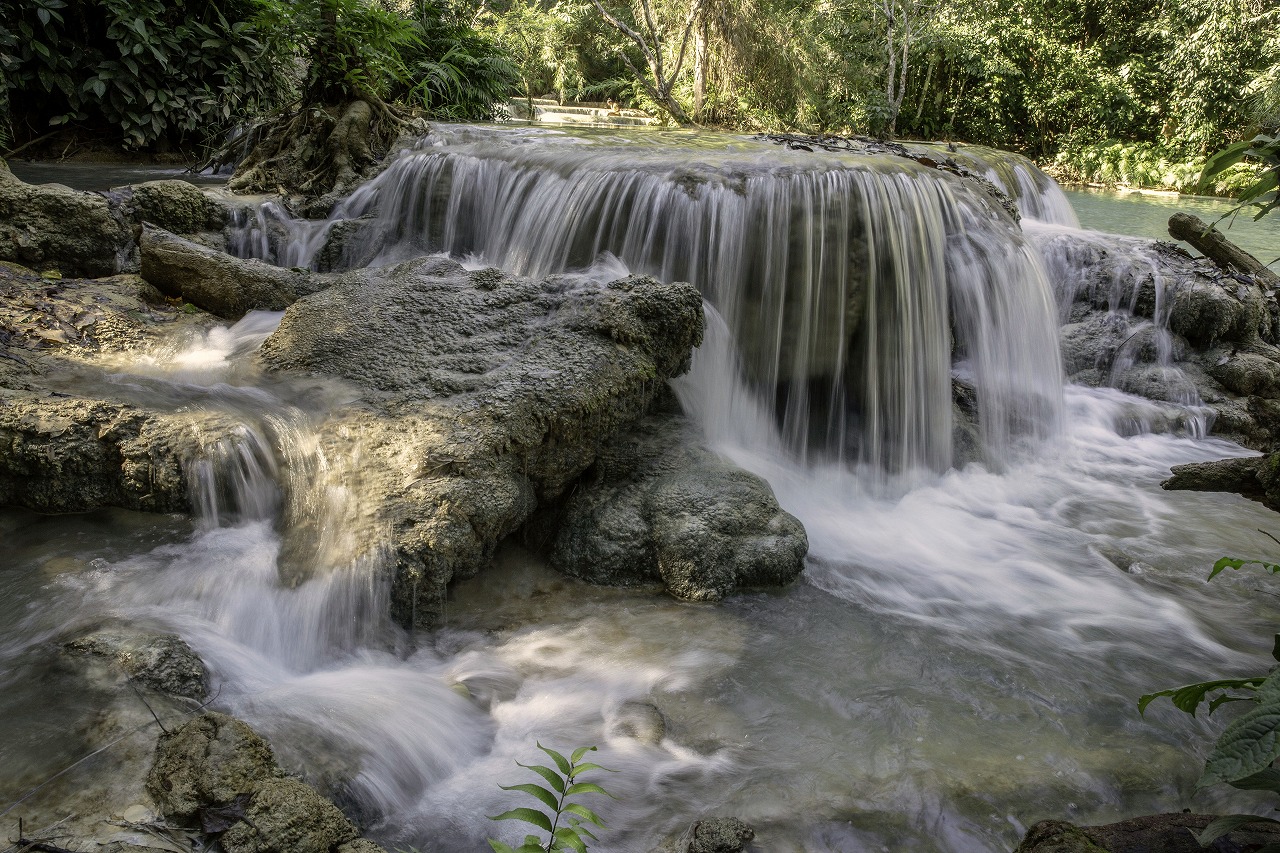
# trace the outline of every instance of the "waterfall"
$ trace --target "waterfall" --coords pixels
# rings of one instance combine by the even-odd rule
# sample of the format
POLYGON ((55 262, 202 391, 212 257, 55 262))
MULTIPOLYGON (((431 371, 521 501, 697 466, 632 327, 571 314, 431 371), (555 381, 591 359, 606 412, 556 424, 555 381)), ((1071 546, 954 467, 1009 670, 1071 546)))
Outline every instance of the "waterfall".
POLYGON ((346 265, 384 263, 434 251, 469 258, 534 277, 587 267, 608 252, 634 272, 695 283, 732 332, 740 374, 757 406, 772 411, 787 452, 801 463, 835 461, 890 475, 947 469, 955 462, 953 380, 975 388, 981 458, 1000 465, 1024 438, 1039 439, 1057 432, 1061 409, 1061 371, 1054 346, 1054 311, 1040 263, 996 201, 974 182, 890 154, 811 154, 744 138, 714 148, 667 144, 659 133, 645 145, 617 135, 462 127, 439 130, 346 200, 323 224, 291 220, 277 208, 262 208, 241 231, 240 251, 290 264, 312 264, 339 254, 329 235, 341 234, 346 265))
POLYGON ((1078 227, 1079 220, 1066 195, 1056 181, 1038 169, 1027 159, 1011 152, 980 146, 963 145, 949 149, 949 155, 983 175, 1017 202, 1023 217, 1043 224, 1078 227))
MULTIPOLYGON (((1193 381, 1177 366, 1179 342, 1169 328, 1170 315, 1182 281, 1166 277, 1158 249, 1151 241, 1045 224, 1032 224, 1027 227, 1027 236, 1039 252, 1055 288, 1059 324, 1064 328, 1066 371, 1073 376, 1083 371, 1097 372, 1088 382, 1118 389, 1168 403, 1176 410, 1171 419, 1177 428, 1197 438, 1206 436, 1212 423, 1212 410, 1204 405, 1193 381)), ((1146 420, 1134 427, 1144 431, 1154 426, 1146 420)))

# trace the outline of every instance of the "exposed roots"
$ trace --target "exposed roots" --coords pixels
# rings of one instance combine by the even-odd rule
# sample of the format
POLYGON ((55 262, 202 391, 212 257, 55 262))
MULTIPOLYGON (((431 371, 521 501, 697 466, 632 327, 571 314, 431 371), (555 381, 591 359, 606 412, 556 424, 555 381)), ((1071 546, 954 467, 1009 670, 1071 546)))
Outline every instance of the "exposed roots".
POLYGON ((369 97, 334 106, 306 106, 269 117, 214 155, 209 162, 214 165, 232 160, 232 151, 251 148, 228 183, 228 188, 238 193, 275 193, 318 200, 348 193, 384 158, 399 138, 407 134, 425 132, 424 123, 377 98, 369 97))

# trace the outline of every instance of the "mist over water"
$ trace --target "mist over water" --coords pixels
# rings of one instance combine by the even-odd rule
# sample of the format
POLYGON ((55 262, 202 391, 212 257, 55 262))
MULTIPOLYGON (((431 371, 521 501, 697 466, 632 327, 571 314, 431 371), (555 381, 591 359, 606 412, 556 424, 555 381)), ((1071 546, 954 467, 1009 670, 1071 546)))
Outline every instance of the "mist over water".
MULTIPOLYGON (((633 272, 694 281, 707 297, 707 337, 674 391, 713 448, 769 480, 783 506, 804 521, 812 547, 803 580, 787 590, 738 596, 717 606, 682 603, 638 591, 595 588, 556 574, 511 545, 493 567, 454 589, 444 629, 410 636, 388 622, 386 564, 348 541, 342 525, 362 500, 342 474, 359 460, 325 457, 314 437, 315 422, 351 390, 256 376, 247 358, 279 319, 263 314, 124 367, 110 379, 120 393, 204 409, 241 425, 233 441, 210 445, 197 467, 199 517, 193 529, 171 519, 159 530, 128 513, 32 524, 28 514, 0 513, 0 534, 14 551, 0 608, 0 716, 24 714, 48 699, 21 673, 42 665, 33 644, 106 618, 179 632, 211 668, 221 707, 266 733, 285 763, 322 788, 384 843, 442 852, 485 849, 486 836, 518 843, 520 827, 486 820, 521 799, 497 787, 533 779, 513 763, 539 760, 535 741, 565 750, 595 744, 612 800, 592 803, 609 825, 593 850, 646 851, 705 815, 737 815, 756 827, 761 848, 773 851, 1007 851, 1030 823, 1047 816, 1097 823, 1145 812, 1252 807, 1248 795, 1191 794, 1201 754, 1218 725, 1157 706, 1138 718, 1137 695, 1216 673, 1237 674, 1265 667, 1275 606, 1246 573, 1202 582, 1216 557, 1266 555, 1275 514, 1236 496, 1160 490, 1170 465, 1249 453, 1202 434, 1196 400, 1154 403, 1113 388, 1064 387, 1056 334, 1070 259, 1052 251, 1053 230, 1073 227, 1056 188, 1015 162, 990 172, 1048 224, 1025 223, 1025 239, 960 183, 877 162, 833 164, 739 139, 716 151, 661 136, 653 145, 625 136, 458 128, 402 158, 322 225, 287 222, 268 209, 245 223, 243 251, 308 264, 328 231, 357 216, 373 214, 381 261, 436 250, 538 276, 579 265, 605 281, 633 272), (954 384, 972 386, 979 413, 969 454, 955 455, 954 384), (295 576, 280 558, 296 528, 311 530, 309 572, 295 576), (74 532, 95 524, 92 544, 74 532)), ((10 744, 0 759, 32 765, 33 756, 10 744)), ((1140 251, 1107 244, 1126 263, 1143 263, 1140 251)))

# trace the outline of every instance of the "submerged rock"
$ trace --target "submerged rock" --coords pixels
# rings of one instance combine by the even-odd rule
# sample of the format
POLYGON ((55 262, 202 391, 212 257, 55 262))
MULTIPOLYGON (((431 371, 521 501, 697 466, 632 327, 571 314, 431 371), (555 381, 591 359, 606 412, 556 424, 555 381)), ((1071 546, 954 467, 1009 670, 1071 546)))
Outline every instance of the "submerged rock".
POLYGON ((559 529, 549 549, 552 566, 590 582, 612 585, 662 583, 674 597, 700 601, 718 600, 737 589, 790 584, 801 572, 809 541, 800 522, 779 507, 767 482, 699 446, 697 432, 681 418, 653 417, 601 450, 593 468, 579 484, 563 508, 559 529))
POLYGON ((360 837, 357 829, 336 807, 308 785, 284 775, 268 743, 244 723, 221 713, 207 712, 160 736, 146 785, 167 819, 197 826, 206 834, 217 837, 226 853, 333 853, 336 849, 352 853, 374 853, 382 848, 360 837))
POLYGON ((539 504, 559 497, 594 461, 602 444, 640 420, 667 378, 683 371, 702 333, 702 299, 693 287, 634 277, 604 284, 573 276, 555 276, 541 282, 508 276, 492 269, 469 272, 447 259, 421 258, 404 264, 343 274, 332 287, 296 302, 260 351, 261 364, 274 371, 297 371, 344 380, 362 391, 362 401, 335 413, 319 428, 326 458, 351 462, 346 475, 359 485, 363 517, 349 519, 375 543, 388 542, 393 565, 392 610, 401 623, 429 626, 439 622, 449 581, 473 575, 488 562, 498 541, 522 526, 539 504))
MULTIPOLYGON (((1196 834, 1203 831, 1216 817, 1186 813, 1143 816, 1105 825, 1079 827, 1064 821, 1048 820, 1036 824, 1027 833, 1014 853, 1146 853, 1151 850, 1166 853, 1200 853, 1204 850, 1195 839, 1196 834)), ((1280 841, 1280 826, 1260 822, 1230 833, 1212 849, 1249 850, 1280 841)))
POLYGON ((148 634, 134 630, 100 630, 66 643, 65 648, 70 652, 90 655, 111 660, 129 677, 148 687, 171 695, 198 700, 206 699, 208 692, 208 675, 203 663, 186 642, 175 634, 148 634))

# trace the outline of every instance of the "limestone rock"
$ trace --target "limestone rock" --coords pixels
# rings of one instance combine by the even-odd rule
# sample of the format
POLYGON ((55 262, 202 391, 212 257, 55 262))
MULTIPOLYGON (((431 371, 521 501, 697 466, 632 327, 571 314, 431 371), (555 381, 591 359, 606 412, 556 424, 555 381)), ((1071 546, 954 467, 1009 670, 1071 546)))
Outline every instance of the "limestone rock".
POLYGON ((1196 278, 1190 279, 1174 293, 1168 328, 1199 346, 1206 346, 1222 340, 1245 341, 1253 339, 1266 320, 1261 289, 1256 285, 1246 285, 1232 280, 1196 278))
POLYGON ((43 512, 68 512, 108 506, 159 512, 183 512, 190 506, 183 461, 194 452, 195 444, 185 416, 157 414, 106 401, 94 400, 0 396, 0 504, 21 506, 43 512))
MULTIPOLYGON (((164 512, 185 511, 189 503, 183 462, 197 451, 196 425, 216 433, 223 427, 197 413, 165 413, 120 400, 77 397, 48 390, 65 374, 80 372, 100 378, 104 366, 124 353, 141 349, 172 331, 205 327, 208 315, 191 315, 145 301, 155 292, 135 275, 93 280, 66 279, 46 280, 31 270, 0 263, 0 502, 46 512, 68 512, 108 506, 164 512)), ((104 393, 112 386, 103 382, 104 393)))
POLYGON ((1273 510, 1280 511, 1280 452, 1261 457, 1236 458, 1174 466, 1172 470, 1173 476, 1163 482, 1162 487, 1168 490, 1185 490, 1235 493, 1260 502, 1273 510))
MULTIPOLYGON (((1154 850, 1163 853, 1200 853, 1204 850, 1194 838, 1216 817, 1186 813, 1142 816, 1105 825, 1078 827, 1063 821, 1042 821, 1030 829, 1014 853, 1147 853, 1154 850)), ((1263 844, 1280 842, 1280 827, 1259 823, 1231 833, 1213 849, 1247 850, 1260 848, 1263 844)))
POLYGON ((1038 823, 1031 828, 1016 849, 1014 853, 1108 853, 1107 849, 1098 846, 1079 828, 1065 821, 1048 820, 1038 823))
POLYGON ((185 822, 194 821, 204 806, 232 803, 238 796, 255 793, 262 782, 283 776, 269 744, 246 724, 230 716, 215 712, 206 712, 177 728, 161 734, 157 742, 154 761, 147 780, 147 787, 166 817, 185 822))
POLYGON ((266 780, 259 783, 247 805, 245 818, 234 824, 219 837, 225 853, 330 853, 337 845, 349 842, 357 836, 357 830, 336 807, 303 782, 295 779, 284 778, 266 780))
POLYGON ((168 819, 190 824, 199 823, 206 833, 217 834, 226 853, 331 853, 336 850, 348 853, 378 853, 382 848, 358 837, 358 831, 333 804, 302 782, 285 776, 266 741, 244 723, 221 713, 208 712, 160 736, 146 786, 168 819))
POLYGON ((603 449, 596 463, 595 475, 581 483, 565 506, 562 523, 550 550, 551 563, 558 569, 591 582, 615 585, 662 583, 673 596, 691 600, 717 600, 739 588, 786 585, 801 572, 809 542, 798 520, 781 510, 766 482, 699 447, 693 430, 679 418, 652 417, 639 428, 603 449))
POLYGON ((688 853, 740 853, 754 837, 754 830, 744 822, 733 817, 703 819, 693 826, 691 840, 687 849, 688 853))
MULTIPOLYGON (((1260 274, 1245 275, 1220 268, 1207 258, 1193 258, 1173 244, 1110 235, 1048 229, 1028 232, 1040 249, 1059 296, 1064 323, 1059 332, 1067 378, 1079 384, 1113 387, 1177 407, 1199 400, 1215 412, 1209 427, 1215 434, 1264 451, 1280 445, 1280 347, 1280 304, 1260 274)), ((1161 428, 1186 429, 1186 417, 1162 418, 1161 428)))
POLYGON ((1253 351, 1234 349, 1228 354, 1224 354, 1207 367, 1209 374, 1230 392, 1244 396, 1259 396, 1273 398, 1280 396, 1280 349, 1262 345, 1254 345, 1253 351))
POLYGON ((556 499, 592 464, 600 445, 640 420, 667 378, 683 370, 702 333, 702 299, 694 287, 634 277, 603 285, 575 276, 554 276, 542 282, 512 277, 491 269, 468 272, 449 260, 421 258, 398 265, 343 274, 332 287, 296 302, 258 354, 267 369, 296 371, 344 380, 362 391, 362 401, 333 414, 321 428, 322 447, 329 460, 360 457, 347 474, 359 478, 364 499, 367 541, 391 542, 393 614, 400 622, 431 626, 443 612, 445 588, 454 577, 470 577, 488 562, 498 541, 518 529, 541 503, 556 499))
POLYGON ((147 634, 132 630, 100 630, 67 643, 66 648, 72 652, 93 655, 114 661, 128 676, 149 687, 171 695, 201 700, 207 697, 208 676, 203 663, 186 642, 174 634, 147 634))
POLYGON ((156 227, 144 226, 141 237, 142 277, 162 292, 182 299, 221 317, 236 320, 250 310, 282 310, 302 295, 312 292, 323 285, 323 280, 304 271, 283 269, 260 261, 241 259, 203 246, 156 227))
POLYGON ((190 182, 170 179, 153 181, 114 189, 110 195, 122 206, 124 214, 132 222, 140 226, 144 222, 173 233, 185 235, 220 230, 225 224, 227 217, 226 208, 205 194, 201 189, 190 182))
POLYGON ((100 194, 76 191, 58 184, 30 185, 18 180, 0 160, 0 260, 14 261, 39 270, 55 269, 69 275, 106 276, 134 269, 132 229, 121 214, 100 194))

